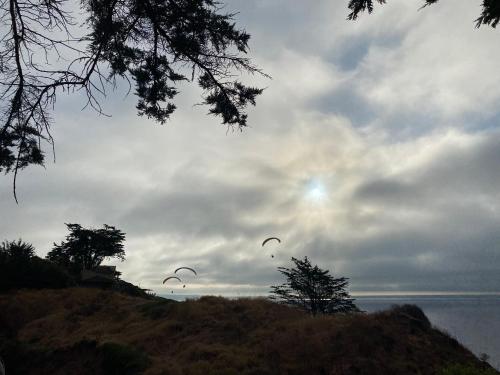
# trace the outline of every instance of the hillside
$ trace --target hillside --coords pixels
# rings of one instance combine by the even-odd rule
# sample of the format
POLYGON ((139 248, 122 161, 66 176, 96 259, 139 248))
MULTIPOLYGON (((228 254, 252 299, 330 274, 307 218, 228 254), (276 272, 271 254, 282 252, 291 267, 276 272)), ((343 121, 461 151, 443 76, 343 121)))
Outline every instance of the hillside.
MULTIPOLYGON (((311 317, 299 311, 261 299, 229 300, 217 297, 205 297, 195 301, 179 302, 168 300, 149 300, 97 289, 69 288, 57 290, 21 291, 0 295, 0 352, 7 366, 7 374, 88 374, 207 375, 336 374, 454 374, 442 370, 452 364, 479 368, 487 366, 452 338, 432 327, 423 313, 417 307, 406 306, 375 314, 359 314, 348 316, 311 317)), ((497 374, 492 369, 478 373, 497 374)))

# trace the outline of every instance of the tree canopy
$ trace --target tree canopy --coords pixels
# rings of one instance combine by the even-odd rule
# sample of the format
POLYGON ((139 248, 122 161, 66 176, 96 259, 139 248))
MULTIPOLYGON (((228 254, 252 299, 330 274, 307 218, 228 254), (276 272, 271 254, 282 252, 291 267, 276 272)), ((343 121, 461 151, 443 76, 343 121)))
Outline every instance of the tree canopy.
POLYGON ((291 268, 279 267, 278 271, 285 276, 286 280, 284 284, 277 286, 272 286, 271 294, 270 298, 278 302, 289 305, 298 307, 309 312, 313 315, 322 314, 347 313, 348 312, 359 311, 353 301, 346 289, 348 285, 348 279, 344 277, 336 278, 329 274, 329 271, 321 269, 317 265, 313 266, 307 257, 302 260, 292 257, 292 261, 295 266, 291 268))
POLYGON ((54 247, 47 255, 47 259, 71 271, 77 273, 85 269, 92 270, 101 264, 104 259, 111 258, 125 259, 125 252, 123 247, 123 243, 125 239, 125 233, 114 227, 104 224, 103 228, 97 229, 89 228, 91 229, 84 228, 79 224, 65 224, 70 232, 66 237, 66 241, 62 242, 58 245, 54 243, 54 247))
MULTIPOLYGON (((482 0, 482 10, 480 16, 475 21, 476 27, 480 27, 482 25, 489 25, 495 28, 500 20, 500 2, 497 0, 482 0)), ((374 9, 374 1, 384 5, 388 0, 349 0, 348 7, 351 12, 347 15, 349 20, 356 20, 361 12, 369 11, 367 13, 372 13, 374 9)), ((436 3, 440 0, 425 0, 422 8, 436 3)))
POLYGON ((45 156, 41 146, 43 140, 54 145, 50 131, 51 113, 59 93, 84 92, 89 106, 102 113, 101 101, 107 89, 121 78, 135 87, 138 114, 152 119, 161 124, 165 123, 177 107, 172 101, 178 92, 177 86, 180 81, 196 81, 203 91, 202 102, 209 107, 209 114, 222 117, 222 123, 241 128, 247 125, 246 106, 253 104, 263 89, 247 86, 234 78, 237 72, 262 73, 246 56, 250 35, 235 26, 233 14, 223 12, 221 3, 211 0, 81 0, 81 7, 87 18, 80 20, 76 11, 80 1, 68 0, 55 0, 35 2, 28 0, 11 0, 1 2, 0 15, 4 25, 0 55, 0 105, 4 121, 0 126, 0 172, 14 172, 14 195, 17 171, 33 164, 43 164, 45 156))
MULTIPOLYGON (((2 44, 0 48, 0 108, 3 118, 0 128, 0 172, 14 173, 14 196, 16 200, 16 179, 18 171, 32 165, 43 165, 45 160, 44 143, 55 146, 50 130, 52 122, 52 110, 60 93, 84 93, 87 105, 103 114, 101 103, 108 90, 120 81, 127 81, 137 97, 137 113, 162 124, 168 120, 176 108, 173 100, 178 93, 178 86, 181 81, 196 82, 203 92, 201 102, 209 107, 209 113, 221 117, 222 123, 241 129, 247 125, 246 106, 255 104, 256 97, 262 93, 262 89, 245 85, 235 77, 235 73, 264 73, 246 57, 250 35, 235 25, 234 14, 223 12, 223 3, 213 0, 53 0, 35 2, 28 0, 10 0, 0 2, 0 16, 2 20, 2 44), (79 6, 83 12, 83 20, 76 10, 79 6)), ((496 0, 483 0, 481 14, 476 20, 476 26, 487 25, 496 26, 500 20, 500 3, 496 0)), ((355 20, 364 11, 373 12, 375 2, 383 4, 388 0, 348 0, 348 19, 355 20)), ((438 2, 440 0, 424 0, 424 7, 438 2)))

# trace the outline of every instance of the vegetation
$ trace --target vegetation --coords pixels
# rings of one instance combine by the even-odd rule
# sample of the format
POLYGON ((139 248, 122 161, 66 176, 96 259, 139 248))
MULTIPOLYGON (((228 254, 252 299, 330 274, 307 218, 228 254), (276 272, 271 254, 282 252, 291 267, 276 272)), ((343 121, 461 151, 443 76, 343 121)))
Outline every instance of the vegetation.
POLYGON ((126 294, 132 296, 146 298, 154 299, 156 295, 151 291, 147 289, 140 288, 140 287, 121 279, 117 279, 111 289, 118 292, 126 294))
POLYGON ((297 259, 292 257, 292 262, 296 265, 292 268, 279 267, 278 271, 282 273, 286 278, 286 282, 278 286, 272 286, 272 294, 271 299, 284 304, 298 307, 309 312, 313 315, 324 314, 345 313, 359 311, 353 302, 346 289, 348 285, 348 279, 344 277, 336 278, 329 274, 329 270, 323 270, 316 265, 312 266, 307 256, 303 260, 297 259))
POLYGON ((100 349, 103 355, 103 369, 107 375, 131 375, 140 374, 150 365, 150 359, 144 352, 122 344, 110 342, 102 345, 100 349))
MULTIPOLYGON (((262 93, 262 89, 245 85, 235 78, 235 72, 262 73, 246 56, 250 35, 245 31, 237 28, 233 20, 235 15, 222 12, 222 4, 213 0, 156 1, 152 0, 94 0, 35 2, 24 0, 12 0, 0 8, 0 16, 8 25, 0 53, 1 58, 0 80, 5 83, 0 91, 0 103, 4 120, 0 127, 0 172, 14 173, 14 196, 16 200, 16 178, 19 170, 34 164, 44 165, 45 156, 41 147, 42 141, 55 145, 50 131, 52 110, 60 91, 70 93, 83 91, 87 99, 86 105, 103 114, 101 102, 109 88, 124 80, 135 87, 138 114, 164 124, 176 109, 173 100, 178 93, 178 84, 184 81, 197 82, 203 93, 203 104, 209 106, 209 113, 221 117, 223 123, 241 129, 247 125, 246 106, 255 104, 256 97, 262 93), (85 19, 83 23, 75 19, 78 6, 84 11, 85 19)), ((487 25, 496 26, 500 20, 500 7, 497 0, 482 0, 482 14, 476 19, 476 26, 487 25)), ((349 0, 349 19, 354 20, 364 11, 373 12, 375 2, 382 4, 387 0, 349 0)), ((439 0, 425 0, 425 7, 439 0)))
MULTIPOLYGON (((111 257, 116 257, 123 260, 125 256, 123 245, 125 234, 116 228, 106 225, 101 229, 86 229, 77 224, 67 224, 70 234, 66 237, 66 241, 58 245, 54 244, 54 249, 47 255, 47 259, 42 259, 35 255, 35 249, 32 245, 21 240, 15 241, 4 241, 0 247, 0 292, 11 290, 26 288, 42 289, 47 288, 62 288, 81 284, 80 276, 83 269, 91 269, 99 266, 104 259, 111 257)), ((115 291, 133 296, 151 299, 155 299, 155 294, 150 291, 118 278, 120 273, 115 271, 113 283, 108 287, 115 291)))
POLYGON ((26 288, 42 289, 40 288, 63 288, 74 284, 73 278, 66 272, 55 264, 36 256, 34 246, 19 239, 18 241, 4 241, 0 247, 0 292, 13 289, 26 288))
POLYGON ((40 146, 42 140, 54 145, 50 131, 51 119, 50 112, 60 92, 84 91, 87 99, 87 105, 102 113, 101 102, 107 90, 121 80, 135 85, 135 94, 138 98, 137 109, 139 115, 148 117, 163 124, 177 108, 172 101, 178 92, 178 82, 196 80, 203 92, 203 103, 210 107, 209 113, 221 117, 224 124, 246 127, 247 118, 245 109, 263 90, 247 86, 235 79, 235 72, 261 73, 246 57, 250 35, 234 26, 233 14, 223 14, 221 4, 212 0, 187 0, 165 1, 143 0, 95 0, 35 2, 24 0, 12 0, 0 8, 0 15, 7 25, 0 54, 2 58, 0 81, 7 83, 2 86, 0 103, 4 119, 0 129, 0 172, 14 172, 14 191, 17 171, 30 165, 44 163, 44 154, 40 146), (83 9, 85 20, 81 22, 77 9, 83 9))
MULTIPOLYGON (((482 0, 482 11, 480 16, 475 21, 478 28, 482 25, 489 25, 495 28, 500 20, 500 5, 497 0, 482 0)), ((374 8, 374 0, 355 0, 350 0, 348 6, 351 12, 348 16, 348 20, 354 20, 358 18, 359 14, 365 11, 372 13, 374 8)), ((437 3, 440 0, 425 0, 424 7, 437 3)), ((377 2, 381 4, 385 4, 387 0, 375 0, 377 2)))
POLYGON ((326 271, 311 265, 307 257, 302 260, 292 258, 296 267, 279 269, 287 278, 287 283, 276 288, 279 304, 263 298, 230 300, 219 297, 208 297, 180 302, 154 296, 122 279, 110 290, 71 287, 58 289, 19 290, 20 287, 33 287, 23 278, 32 263, 38 287, 54 287, 48 282, 55 279, 53 275, 40 273, 40 264, 45 264, 70 279, 58 266, 35 256, 33 245, 21 241, 3 242, 0 251, 0 275, 10 275, 1 281, 11 282, 11 290, 0 295, 0 354, 5 360, 8 374, 82 374, 111 375, 115 374, 216 375, 332 374, 357 375, 385 374, 488 375, 497 373, 485 362, 477 358, 454 339, 433 328, 422 310, 412 305, 397 306, 388 311, 374 314, 332 314, 357 310, 346 290, 347 278, 334 278, 326 271))
POLYGON ((149 357, 142 351, 120 344, 111 342, 98 345, 96 341, 85 339, 68 347, 53 349, 37 348, 32 345, 22 343, 18 340, 0 337, 0 351, 6 354, 7 361, 7 374, 40 374, 45 375, 62 374, 71 374, 84 375, 88 374, 109 375, 131 375, 142 374, 150 363, 149 357))
POLYGON ((422 322, 425 316, 418 307, 406 306, 375 314, 321 315, 314 318, 302 310, 261 299, 246 299, 230 300, 218 297, 205 297, 184 302, 154 301, 127 296, 110 291, 82 288, 69 288, 56 290, 23 291, 0 295, 0 326, 5 327, 0 338, 0 352, 8 367, 15 370, 17 374, 109 374, 105 363, 113 363, 113 369, 146 367, 141 371, 146 375, 160 374, 171 375, 273 375, 277 374, 302 375, 342 374, 347 375, 402 374, 408 375, 436 374, 454 364, 482 369, 489 368, 454 339, 422 322))
POLYGON ((54 248, 47 255, 47 259, 73 273, 78 274, 83 270, 92 270, 101 264, 104 259, 109 258, 116 258, 124 260, 125 256, 123 245, 125 238, 125 234, 114 227, 104 224, 103 229, 84 228, 79 224, 66 224, 70 233, 60 245, 54 244, 54 248))
POLYGON ((481 367, 470 365, 453 364, 445 367, 438 372, 438 375, 495 375, 499 373, 493 369, 489 367, 481 367))

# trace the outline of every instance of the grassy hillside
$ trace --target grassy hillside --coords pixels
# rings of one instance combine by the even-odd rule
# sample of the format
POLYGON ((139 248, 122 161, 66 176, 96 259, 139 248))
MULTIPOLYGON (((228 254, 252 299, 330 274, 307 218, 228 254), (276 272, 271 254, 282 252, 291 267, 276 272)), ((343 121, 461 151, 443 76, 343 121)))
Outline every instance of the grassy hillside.
POLYGON ((215 297, 205 297, 196 301, 178 302, 157 299, 153 301, 102 290, 78 288, 56 290, 22 291, 0 295, 0 352, 7 364, 7 374, 98 374, 199 375, 344 374, 480 374, 496 374, 494 370, 466 372, 473 368, 479 369, 485 366, 455 340, 440 331, 433 329, 425 316, 418 308, 407 306, 376 314, 360 314, 348 316, 311 317, 299 311, 261 299, 247 299, 231 300, 215 297), (452 364, 458 365, 457 370, 452 368, 452 364))

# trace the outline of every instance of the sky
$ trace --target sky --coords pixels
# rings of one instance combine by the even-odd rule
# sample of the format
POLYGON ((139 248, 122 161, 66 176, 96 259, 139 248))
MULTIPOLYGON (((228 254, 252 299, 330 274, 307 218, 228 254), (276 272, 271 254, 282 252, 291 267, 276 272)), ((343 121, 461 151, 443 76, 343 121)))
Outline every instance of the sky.
POLYGON ((273 79, 251 75, 242 79, 266 90, 249 111, 249 127, 242 132, 229 130, 199 104, 200 92, 196 86, 183 85, 176 101, 178 108, 168 123, 162 126, 136 115, 136 98, 122 85, 102 102, 108 118, 85 108, 83 97, 59 95, 52 130, 56 145, 56 163, 48 154, 46 166, 26 168, 17 178, 19 205, 13 200, 11 175, 0 177, 0 241, 20 238, 33 244, 41 257, 68 234, 64 223, 78 223, 85 227, 115 226, 126 233, 126 261, 106 261, 117 266, 124 279, 159 293, 250 295, 264 294, 283 281, 276 267, 291 265, 290 258, 308 256, 312 263, 350 280, 350 292, 500 292, 500 103, 498 31, 489 27, 473 28, 480 11, 480 1, 461 0, 443 1, 422 10, 420 1, 395 0, 354 22, 347 20, 346 1, 227 0, 226 11, 238 11, 235 22, 251 34, 249 57, 273 79), (189 266, 198 270, 198 278, 183 272, 184 290, 179 284, 161 285, 177 266, 189 266), (260 244, 268 236, 279 236, 281 243, 260 244))

